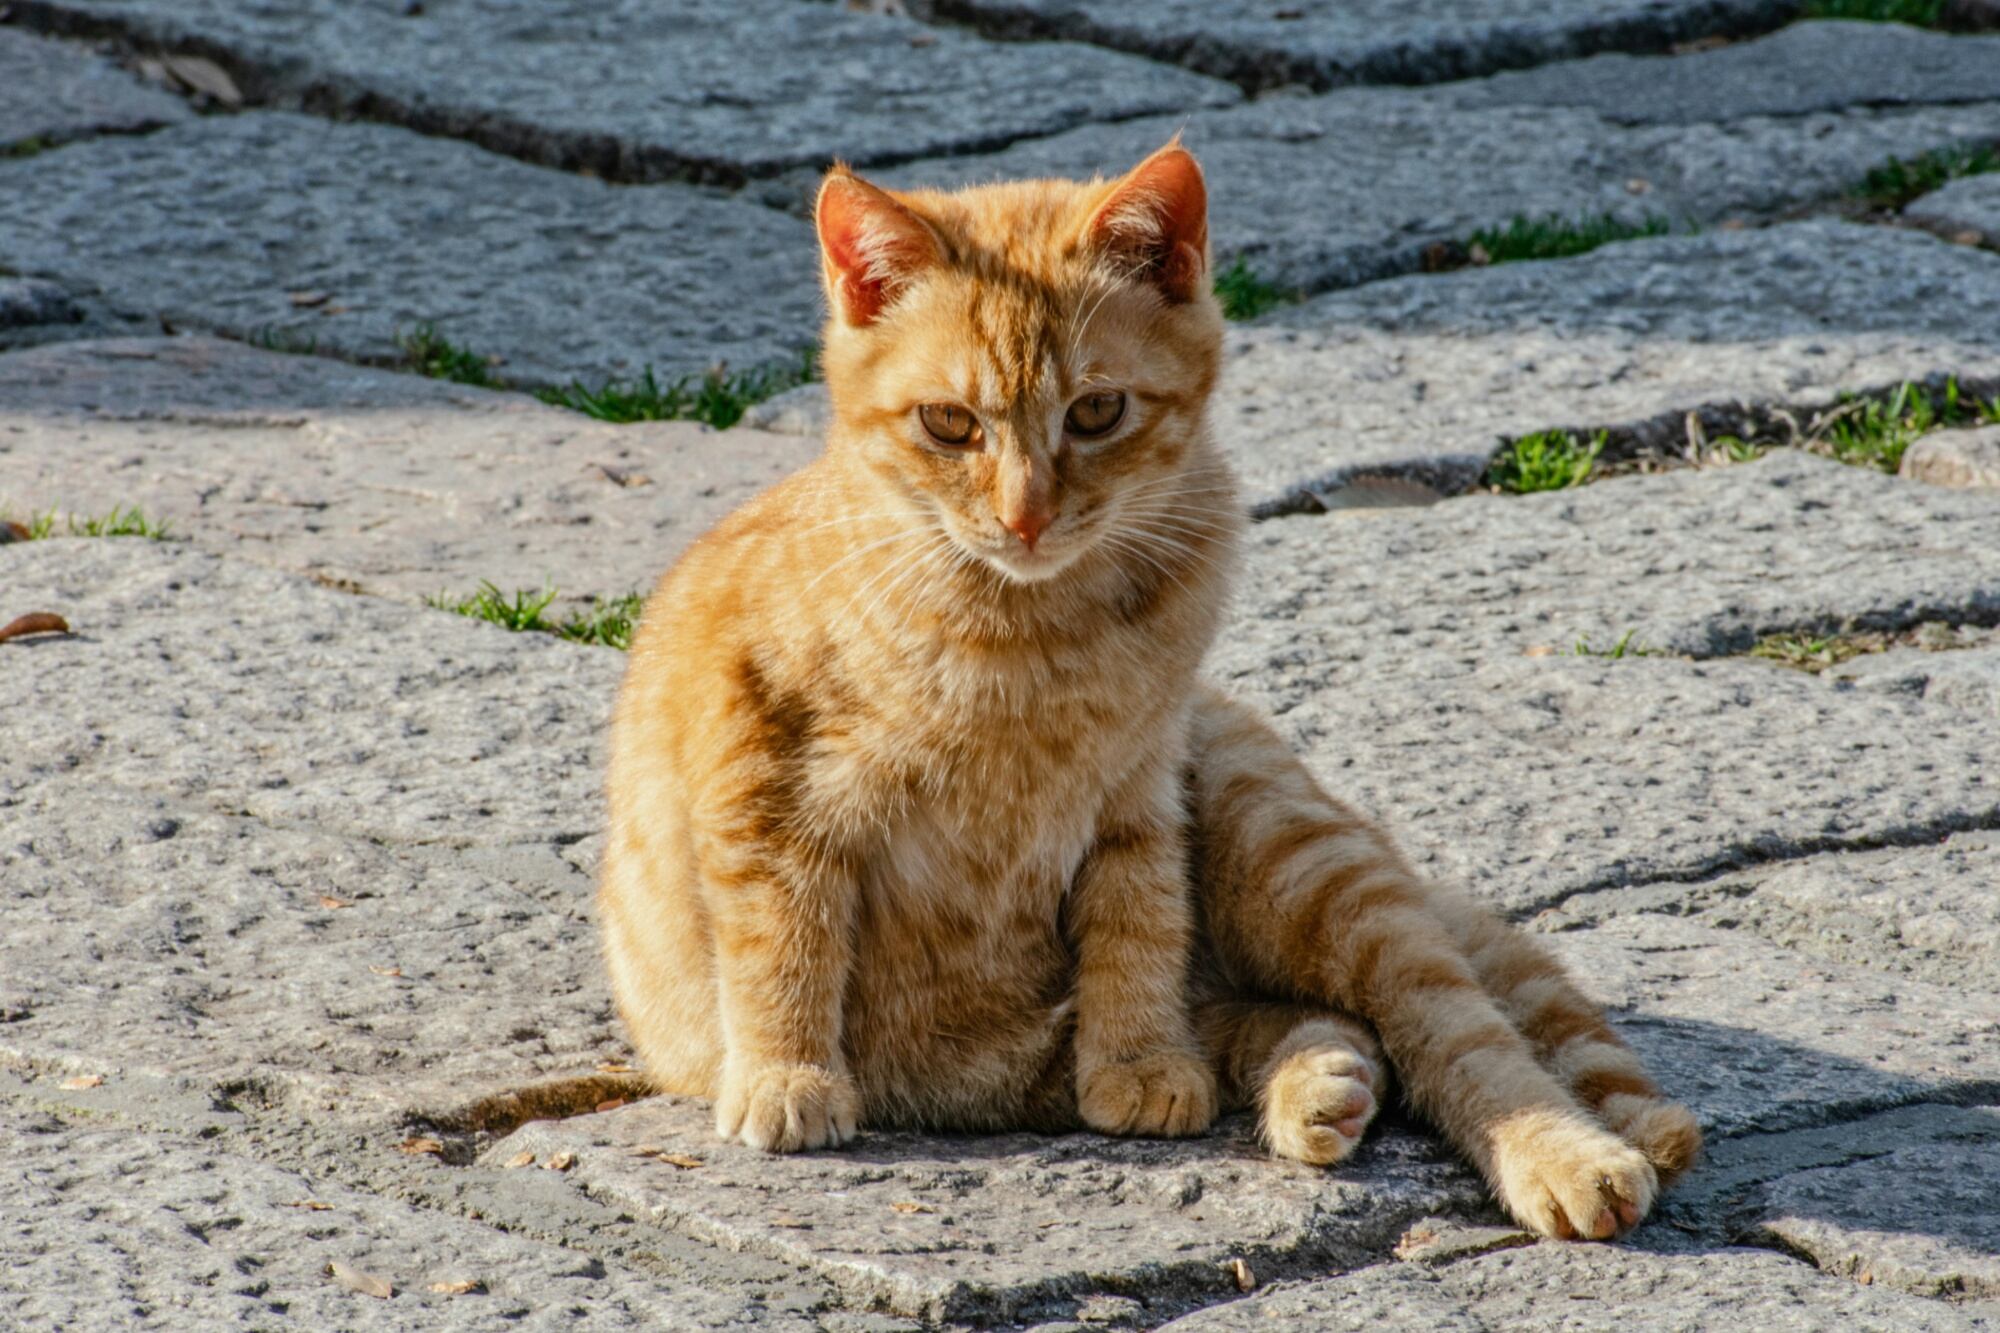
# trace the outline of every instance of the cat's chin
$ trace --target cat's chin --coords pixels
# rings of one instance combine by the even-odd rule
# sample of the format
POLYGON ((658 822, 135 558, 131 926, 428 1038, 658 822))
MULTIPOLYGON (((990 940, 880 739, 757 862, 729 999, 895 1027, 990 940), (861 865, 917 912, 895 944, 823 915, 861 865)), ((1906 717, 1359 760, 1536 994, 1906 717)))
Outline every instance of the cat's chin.
POLYGON ((1083 553, 1083 548, 1069 548, 1064 550, 1031 552, 1016 550, 1007 550, 996 552, 983 551, 977 553, 984 563, 1010 582, 1025 584, 1045 582, 1070 568, 1083 553))

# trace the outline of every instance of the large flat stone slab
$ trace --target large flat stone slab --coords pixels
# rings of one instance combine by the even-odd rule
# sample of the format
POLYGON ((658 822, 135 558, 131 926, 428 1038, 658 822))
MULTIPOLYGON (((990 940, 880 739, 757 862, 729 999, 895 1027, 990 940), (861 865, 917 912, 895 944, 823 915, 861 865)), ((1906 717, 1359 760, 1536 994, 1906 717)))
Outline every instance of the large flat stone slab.
POLYGON ((110 33, 141 47, 192 48, 226 59, 247 97, 281 106, 361 114, 475 142, 531 160, 633 182, 686 177, 728 183, 797 166, 824 166, 837 157, 864 164, 988 148, 1094 121, 1228 104, 1241 98, 1233 86, 1173 67, 1071 43, 987 44, 967 35, 849 6, 782 0, 693 0, 665 7, 642 0, 526 12, 505 0, 467 0, 411 7, 314 0, 277 7, 248 7, 222 0, 35 0, 13 7, 19 20, 54 30, 110 33))
POLYGON ((1539 927, 1558 931, 1571 922, 1650 912, 1689 918, 1741 935, 1755 935, 1808 955, 1943 985, 2000 993, 2000 900, 1990 890, 2000 879, 2000 835, 1980 832, 1956 834, 1931 845, 1842 852, 1774 863, 1700 883, 1667 883, 1589 895, 1539 918, 1539 927))
POLYGON ((1948 232, 1976 231, 1988 244, 2000 245, 2000 173, 1989 173, 1958 179, 1906 206, 1904 216, 1948 232))
POLYGON ((1971 984, 1943 985, 1811 957, 1736 931, 1655 914, 1611 916, 1588 928, 1563 930, 1546 938, 1587 992, 1607 1006, 1621 1032, 1675 1097, 1689 1104, 1712 1137, 1770 1133, 1839 1122, 1905 1104, 1944 1101, 2000 1100, 2000 977, 1990 969, 1971 984))
POLYGON ((1736 469, 1633 478, 1535 498, 1474 497, 1417 511, 1379 511, 1261 524, 1251 530, 1248 583, 1236 622, 1210 659, 1213 674, 1269 711, 1333 789, 1384 816, 1439 873, 1467 881, 1512 910, 1541 909, 1578 892, 1709 875, 1749 863, 1855 846, 1921 842, 2000 822, 1991 758, 2000 742, 1993 720, 1905 695, 1845 690, 1761 660, 1566 656, 1580 638, 1605 653, 1618 642, 1704 658, 1746 651, 1762 633, 1995 617, 2000 578, 1992 557, 2000 509, 1981 496, 1922 487, 1788 452, 1736 469))
POLYGON ((93 517, 135 504, 196 546, 290 569, 337 587, 414 601, 446 592, 460 596, 485 579, 506 590, 552 586, 572 600, 646 590, 686 544, 756 491, 803 465, 818 449, 817 441, 736 431, 723 436, 691 421, 610 425, 527 398, 309 357, 281 355, 214 338, 73 342, 0 358, 0 508, 16 517, 53 510, 93 517))
POLYGON ((649 363, 669 378, 725 363, 737 369, 795 360, 818 332, 818 281, 813 237, 807 224, 756 204, 677 185, 629 189, 513 161, 476 148, 383 125, 334 123, 280 112, 201 119, 145 138, 104 139, 0 165, 0 264, 98 295, 119 309, 163 317, 175 325, 391 364, 405 359, 397 338, 427 322, 477 356, 501 358, 495 374, 528 385, 635 373, 649 363))
POLYGON ((1382 1266, 1330 1280, 1291 1286, 1202 1312, 1166 1326, 1178 1333, 1210 1333, 1297 1327, 1356 1333, 1385 1328, 1418 1327, 1448 1333, 1485 1333, 1496 1328, 1534 1333, 1606 1333, 1629 1328, 1753 1328, 1778 1333, 1814 1333, 1831 1328, 1864 1328, 1889 1333, 1970 1333, 1985 1326, 1971 1314, 1903 1293, 1865 1288, 1764 1249, 1714 1248, 1691 1254, 1662 1254, 1620 1246, 1583 1246, 1546 1243, 1484 1255, 1435 1269, 1412 1263, 1382 1266))
POLYGON ((1905 380, 1959 376, 1967 389, 2000 394, 2000 258, 1910 232, 1817 220, 1756 230, 1629 242, 1560 263, 1522 263, 1385 282, 1323 296, 1233 332, 1215 423, 1258 503, 1312 507, 1310 496, 1357 474, 1400 472, 1469 485, 1503 441, 1549 428, 1613 432, 1619 450, 1683 454, 1692 411, 1710 435, 1744 432, 1780 407, 1806 420, 1847 392, 1878 390, 1905 380))
POLYGON ((2000 1109, 1986 1108, 1926 1108, 1925 1123, 1863 1123, 1852 1128, 1876 1150, 1853 1164, 1808 1168, 1764 1185, 1757 1231, 1794 1251, 1808 1256, 1823 1270, 1924 1295, 1992 1301, 2000 1298, 2000 1127, 2000 1109))
POLYGON ((816 1329, 809 1306, 670 1281, 631 1264, 607 1268, 596 1255, 358 1190, 340 1180, 216 1150, 195 1140, 43 1115, 0 1115, 0 1245, 9 1257, 0 1277, 0 1320, 15 1328, 147 1328, 193 1332, 227 1327, 373 1330, 602 1329, 816 1329), (388 1283, 386 1296, 355 1289, 356 1278, 388 1283))
POLYGON ((182 100, 146 85, 81 45, 37 37, 17 29, 0 27, 0 152, 38 151, 74 139, 98 134, 142 132, 185 120, 192 114, 182 100))
MULTIPOLYGON (((1087 127, 981 156, 915 163, 880 174, 890 183, 948 185, 1019 176, 1083 174, 1120 169, 1181 130, 1208 170, 1215 247, 1221 263, 1240 257, 1278 287, 1317 291, 1418 270, 1428 247, 1506 224, 1516 216, 1611 214, 1630 221, 1659 216, 1679 227, 1772 216, 1845 194, 1869 168, 1891 156, 1907 158, 1951 143, 1991 141, 2000 130, 2000 67, 1990 40, 1918 35, 1895 58, 1920 62, 1903 73, 1847 81, 1825 77, 1827 67, 1866 66, 1887 58, 1877 25, 1840 25, 1829 39, 1779 35, 1751 44, 1712 77, 1699 58, 1651 57, 1635 60, 1608 77, 1631 85, 1641 106, 1716 105, 1715 116, 1692 123, 1634 123, 1616 103, 1549 106, 1524 88, 1518 102, 1478 81, 1416 90, 1357 88, 1306 98, 1272 97, 1229 109, 1087 127), (1715 95, 1717 80, 1754 78, 1789 95, 1715 95), (1925 77, 1935 65, 1952 70, 1931 95, 1925 77)), ((1566 64, 1540 76, 1558 85, 1602 86, 1608 76, 1566 64)))
POLYGON ((1079 1297, 1103 1289, 1145 1292, 1150 1302, 1184 1306, 1237 1290, 1233 1258, 1268 1276, 1350 1266, 1382 1257, 1409 1225, 1441 1211, 1485 1213, 1484 1185, 1434 1140, 1402 1129, 1379 1131, 1340 1170, 1328 1171, 1267 1157, 1247 1117, 1235 1117, 1200 1139, 1176 1143, 1116 1140, 1093 1135, 940 1137, 872 1132, 842 1151, 775 1158, 716 1140, 708 1106, 687 1099, 653 1098, 612 1112, 529 1124, 487 1149, 483 1161, 574 1154, 567 1180, 643 1219, 733 1248, 798 1261, 827 1276, 851 1301, 933 1319, 1010 1322, 1060 1312, 1079 1297))
POLYGON ((1181 63, 1260 90, 1296 83, 1320 89, 1351 83, 1434 83, 1609 50, 1662 50, 1678 41, 1767 30, 1790 17, 1792 7, 1774 0, 1702 0, 1647 3, 1643 0, 1560 0, 1552 4, 1469 4, 1459 0, 1367 0, 1358 4, 1324 0, 1287 6, 1221 5, 1194 0, 1159 0, 1142 6, 1122 5, 1113 0, 931 0, 936 13, 998 34, 1072 37, 1181 63))
MULTIPOLYGON (((1877 390, 1909 380, 1958 375, 1966 390, 2000 394, 2000 258, 1909 231, 1814 220, 1755 230, 1628 242, 1560 263, 1525 263, 1389 280, 1323 296, 1231 330, 1211 420, 1257 511, 1314 510, 1354 476, 1405 474, 1449 492, 1475 484, 1495 450, 1510 439, 1547 429, 1612 433, 1615 452, 1684 455, 1691 412, 1711 436, 1773 427, 1771 409, 1791 411, 1803 422, 1847 392, 1877 390)), ((754 409, 748 421, 768 429, 818 435, 829 415, 822 386, 808 386, 754 409)))

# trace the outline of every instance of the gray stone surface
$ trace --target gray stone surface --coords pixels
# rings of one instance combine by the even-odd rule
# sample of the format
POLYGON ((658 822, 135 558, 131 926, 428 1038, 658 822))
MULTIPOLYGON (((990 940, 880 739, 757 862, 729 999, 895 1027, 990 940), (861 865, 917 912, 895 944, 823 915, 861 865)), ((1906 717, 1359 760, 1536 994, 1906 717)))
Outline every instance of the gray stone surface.
POLYGON ((687 176, 726 183, 799 165, 823 166, 836 157, 866 163, 983 149, 1091 121, 1227 104, 1241 97, 1232 86, 1185 71, 1072 43, 992 44, 897 17, 796 0, 686 0, 668 7, 641 0, 525 10, 504 0, 439 0, 420 6, 312 0, 248 7, 225 0, 29 0, 12 6, 18 20, 56 30, 110 31, 140 46, 187 46, 225 57, 248 98, 284 106, 369 115, 476 142, 538 162, 636 182, 687 176))
MULTIPOLYGON (((1988 964, 1966 985, 1945 985, 1812 958, 1737 932, 1657 914, 1634 914, 1546 937, 1586 990, 1608 1007, 1620 1031, 1677 1098, 1687 1102, 1712 1136, 1763 1134, 1827 1124, 1910 1103, 1946 1100, 2000 1100, 2000 970, 1988 964)), ((1961 892, 1978 893, 1977 881, 1958 881, 1961 892)))
POLYGON ((1689 124, 1738 120, 1752 116, 1793 116, 1852 108, 1992 101, 2000 97, 2000 38, 1952 36, 1893 23, 1821 21, 1795 24, 1761 39, 1661 60, 1609 54, 1587 60, 1497 75, 1462 90, 1471 104, 1587 107, 1618 124, 1689 124))
POLYGON ((1757 1329, 1777 1333, 1815 1333, 1834 1328, 1886 1333, 1953 1333, 1985 1327, 1972 1316, 1940 1303, 1824 1277, 1807 1265, 1761 1250, 1718 1248, 1676 1255, 1615 1246, 1542 1245, 1503 1251, 1433 1270, 1414 1264, 1381 1266, 1327 1281, 1289 1286, 1166 1325, 1178 1333, 1220 1333, 1224 1330, 1303 1328, 1359 1333, 1386 1328, 1421 1328, 1446 1333, 1614 1333, 1629 1329, 1757 1329))
POLYGON ((1283 504, 1359 471, 1401 470, 1469 482, 1504 439, 1553 427, 1613 431, 1619 450, 1649 449, 1680 457, 1688 446, 1687 413, 1699 413, 1709 434, 1741 433, 1779 406, 1805 420, 1849 391, 1879 390, 1905 379, 1957 375, 1970 387, 2000 392, 2000 259, 1916 233, 1815 220, 1759 230, 1629 242, 1562 263, 1523 263, 1380 283, 1318 298, 1231 333, 1228 367, 1216 409, 1217 430, 1245 475, 1253 501, 1283 504))
POLYGON ((1922 1138, 1902 1126, 1884 1135, 1873 1125, 1856 1126, 1857 1134, 1875 1149, 1864 1161, 1801 1171, 1765 1185, 1757 1231, 1811 1260, 1824 1271, 1924 1295, 1989 1300, 2000 1298, 2000 1110, 1985 1108, 1937 1108, 1930 1114, 1943 1122, 1922 1138))
POLYGON ((1801 953, 1897 975, 1909 975, 1937 985, 2000 992, 2000 899, 1990 888, 2000 881, 2000 836, 1986 832, 1956 834, 1932 845, 1822 855, 1771 864, 1696 884, 1666 883, 1585 896, 1537 918, 1537 927, 1554 931, 1619 915, 1658 913, 1689 918, 1717 929, 1764 938, 1801 953))
POLYGON ((141 139, 105 139, 0 165, 0 265, 98 294, 118 309, 163 316, 174 324, 385 362, 404 359, 396 338, 425 322, 477 355, 501 357, 497 374, 528 385, 635 373, 647 363, 669 376, 702 371, 720 360, 738 369, 795 359, 815 337, 819 315, 814 241, 805 223, 757 205, 677 185, 629 189, 519 163, 457 143, 382 125, 328 123, 281 112, 207 118, 141 139))
POLYGON ((1009 1321, 1052 1311, 1094 1289, 1139 1290, 1159 1305, 1212 1299, 1237 1289, 1228 1261, 1239 1257, 1267 1276, 1347 1266, 1383 1255, 1407 1227, 1441 1209, 1482 1210, 1484 1186, 1431 1140, 1400 1129, 1377 1131, 1349 1163, 1332 1173, 1267 1157, 1247 1117, 1236 1117, 1200 1139, 1181 1144, 1110 1140, 1091 1135, 936 1137, 875 1132, 843 1151, 782 1159, 716 1141, 708 1107, 683 1099, 655 1098, 605 1114, 528 1124, 486 1151, 489 1165, 529 1152, 541 1160, 571 1152, 577 1161, 564 1178, 601 1201, 727 1247, 800 1261, 827 1276, 851 1301, 933 1319, 1009 1321), (662 1152, 699 1162, 677 1167, 662 1152))
POLYGON ((1367 0, 1311 0, 1289 5, 1220 5, 1202 0, 1155 0, 1141 6, 1113 0, 930 0, 937 14, 1001 34, 1073 37, 1182 63, 1258 89, 1296 83, 1322 89, 1349 83, 1433 83, 1608 50, 1660 50, 1680 41, 1768 29, 1790 17, 1793 7, 1777 0, 1557 0, 1553 3, 1367 0))
POLYGON ((808 461, 818 442, 742 431, 719 434, 693 422, 611 425, 525 398, 310 357, 280 355, 208 337, 70 343, 0 358, 0 511, 16 517, 53 510, 91 517, 136 504, 194 545, 300 571, 332 586, 414 601, 446 592, 462 596, 487 579, 503 589, 556 587, 568 601, 646 590, 687 542, 759 489, 808 461))
MULTIPOLYGON (((1122 168, 1182 129, 1209 171, 1214 243, 1222 263, 1239 256, 1279 287, 1316 291, 1414 271, 1434 243, 1457 242, 1523 214, 1661 216, 1678 227, 1776 215, 1845 194, 1870 167, 1887 158, 2000 136, 2000 89, 1978 102, 1960 101, 1969 81, 2000 81, 1985 45, 1958 56, 1957 38, 1924 38, 1957 74, 1939 85, 1939 104, 1900 105, 1895 97, 1926 95, 1921 77, 1890 87, 1882 76, 1845 84, 1813 74, 1828 60, 1841 68, 1880 59, 1881 38, 1870 25, 1842 25, 1819 45, 1852 47, 1851 54, 1806 49, 1788 34, 1751 45, 1741 62, 1775 65, 1795 95, 1770 97, 1771 111, 1732 113, 1698 123, 1631 124, 1591 105, 1547 106, 1527 96, 1517 104, 1475 82, 1422 89, 1350 89, 1313 97, 1270 97, 1232 109, 1091 126, 984 155, 917 163, 878 174, 888 183, 949 185, 1026 175, 1075 175, 1122 168)), ((1708 100, 1712 85, 1675 57, 1634 60, 1625 74, 1633 88, 1664 86, 1663 100, 1708 100)), ((1565 65, 1540 76, 1558 82, 1599 77, 1565 65)))
POLYGON ((1990 717, 2000 716, 2000 648, 1986 647, 1946 653, 1900 650, 1852 661, 1828 674, 1837 688, 1847 686, 1872 691, 1922 698, 1928 702, 1990 717))
POLYGON ((2000 489, 2000 424, 1975 430, 1938 431, 1915 442, 1905 452, 1898 472, 1906 478, 1935 485, 2000 489))
POLYGON ((344 1182, 219 1151, 195 1138, 144 1133, 73 1118, 33 1114, 0 1118, 0 1249, 0 1322, 14 1329, 333 1329, 348 1330, 629 1329, 633 1328, 806 1330, 818 1326, 801 1309, 668 1282, 630 1265, 608 1269, 597 1256, 355 1189, 344 1182), (390 1284, 387 1297, 359 1292, 329 1271, 331 1265, 390 1284), (434 1290, 468 1282, 472 1291, 434 1290))
MULTIPOLYGON (((1257 508, 1318 508, 1317 499, 1356 475, 1405 472, 1452 491, 1476 482, 1492 453, 1508 439, 1545 429, 1611 430, 1619 451, 1685 452, 1688 412, 1697 412, 1710 436, 1771 424, 1771 407, 1809 415, 1847 393, 1948 374, 2000 391, 2000 260, 1911 232, 1816 221, 1755 230, 1621 243, 1561 264, 1519 264, 1392 280, 1320 297, 1232 330, 1212 419, 1257 508)), ((818 437, 829 416, 823 386, 806 386, 758 405, 745 425, 818 437)))
POLYGON ((94 134, 143 132, 186 119, 191 115, 184 101, 147 86, 83 46, 41 38, 10 28, 0 28, 0 152, 40 149, 94 134))
POLYGON ((598 733, 624 662, 618 654, 319 588, 299 578, 165 544, 72 538, 5 547, 7 614, 53 609, 70 621, 74 636, 11 644, 4 684, 9 744, 0 764, 0 864, 5 866, 4 1003, 28 1016, 0 1025, 0 1059, 85 1076, 258 1080, 274 1099, 380 1123, 415 1108, 442 1112, 555 1075, 587 1075, 620 1052, 585 910, 592 884, 563 851, 598 825, 598 733))
POLYGON ((1911 203, 1905 210, 1905 217, 1952 233, 1964 231, 1978 232, 1989 245, 2000 245, 2000 173, 1988 173, 1959 179, 1911 203))
POLYGON ((1954 830, 2000 825, 1991 759, 2000 740, 1994 721, 1899 694, 1843 691, 1763 661, 1567 656, 1580 638, 1604 653, 1630 631, 1630 646, 1706 659, 1747 650, 1763 633, 1994 617, 1998 509, 1982 495, 1925 488, 1787 451, 1739 468, 1641 477, 1530 498, 1475 497, 1419 510, 1372 511, 1261 524, 1251 530, 1248 579, 1237 623, 1210 660, 1213 673, 1266 708, 1336 790, 1387 816, 1417 855, 1517 911, 1545 907, 1579 892, 1710 874, 1748 863, 1842 847, 1932 841, 1954 830))

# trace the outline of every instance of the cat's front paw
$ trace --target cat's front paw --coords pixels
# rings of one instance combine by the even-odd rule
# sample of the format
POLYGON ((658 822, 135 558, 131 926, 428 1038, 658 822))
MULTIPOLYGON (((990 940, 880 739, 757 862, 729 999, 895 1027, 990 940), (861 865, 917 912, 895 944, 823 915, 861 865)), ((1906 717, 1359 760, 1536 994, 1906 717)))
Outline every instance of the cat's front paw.
POLYGON ((1502 1122, 1492 1134, 1494 1175, 1501 1202, 1519 1222, 1545 1236, 1566 1239, 1609 1240, 1629 1231, 1649 1212, 1657 1193, 1657 1172, 1642 1152, 1581 1114, 1538 1110, 1519 1113, 1502 1122))
POLYGON ((774 1063, 757 1066, 725 1068, 715 1109, 717 1132, 723 1137, 768 1152, 789 1152, 839 1146, 855 1137, 860 1107, 859 1093, 850 1075, 815 1065, 774 1063))
POLYGON ((1180 1137, 1200 1133, 1212 1123, 1217 1113, 1218 1099, 1215 1074, 1204 1059, 1191 1053, 1167 1052, 1127 1062, 1109 1063, 1079 1068, 1077 1084, 1079 1114, 1087 1125, 1102 1133, 1150 1137, 1180 1137))

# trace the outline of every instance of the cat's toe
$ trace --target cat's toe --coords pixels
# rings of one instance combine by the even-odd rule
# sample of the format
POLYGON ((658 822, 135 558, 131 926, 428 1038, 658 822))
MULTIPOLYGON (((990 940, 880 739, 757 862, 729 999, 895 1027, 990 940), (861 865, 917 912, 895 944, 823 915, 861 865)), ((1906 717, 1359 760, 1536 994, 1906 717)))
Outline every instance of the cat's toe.
POLYGON ((1261 1129, 1267 1144, 1276 1155, 1318 1165, 1332 1165, 1350 1156, 1377 1111, 1377 1103, 1371 1086, 1374 1074, 1366 1061, 1348 1051, 1304 1051, 1285 1058, 1266 1081, 1261 1129))
POLYGON ((1084 1122, 1103 1133, 1159 1137, 1180 1137, 1200 1133, 1213 1122, 1219 1105, 1215 1075, 1204 1059, 1189 1053, 1171 1052, 1131 1061, 1104 1064, 1081 1070, 1078 1079, 1078 1110, 1084 1122))
POLYGON ((1620 1137, 1641 1151, 1654 1166, 1661 1188, 1665 1188, 1693 1165, 1700 1155, 1702 1136, 1698 1122, 1687 1106, 1656 1097, 1613 1095, 1600 1106, 1599 1115, 1620 1137))
POLYGON ((1580 1114, 1551 1111, 1523 1112, 1501 1123, 1493 1133, 1493 1172, 1501 1201, 1518 1221, 1543 1235, 1563 1239, 1611 1240, 1636 1226, 1650 1210, 1657 1193, 1656 1172, 1644 1153, 1580 1114))
POLYGON ((848 1075, 813 1065, 772 1064, 726 1080, 726 1086, 716 1105, 718 1134, 762 1151, 789 1152, 840 1146, 856 1136, 860 1096, 848 1075))

